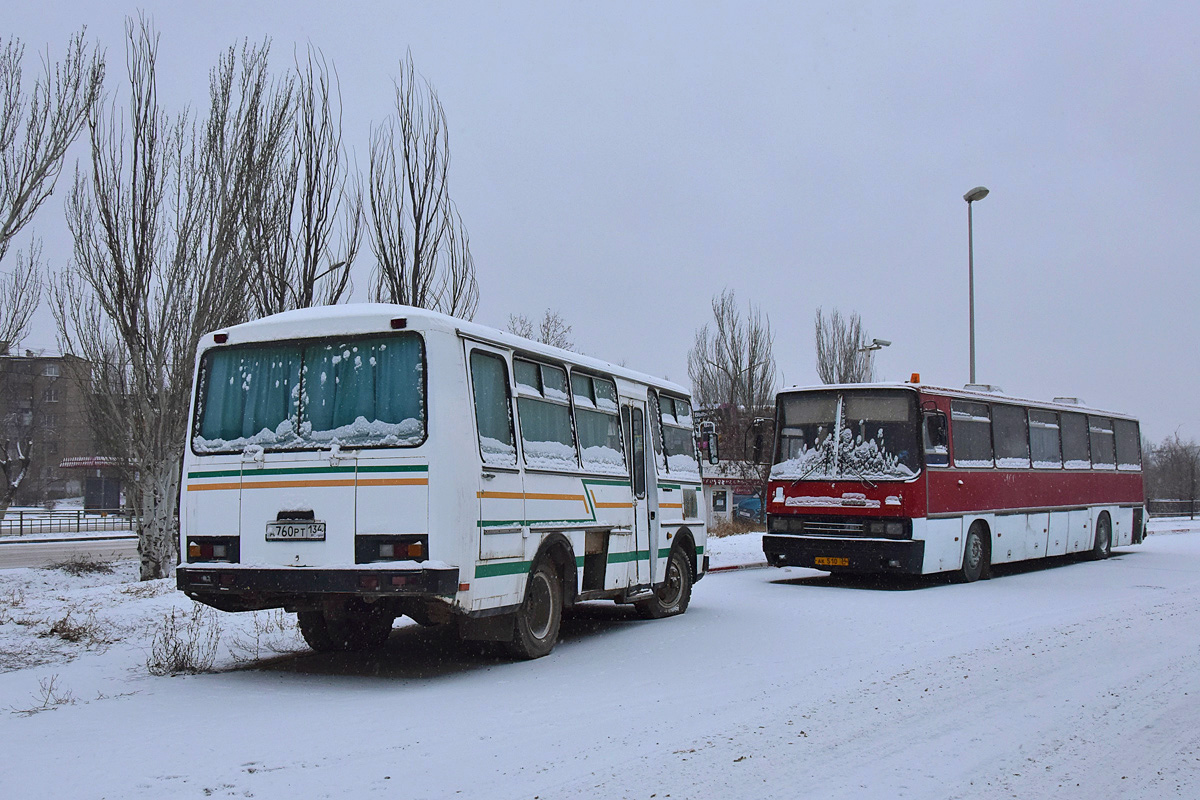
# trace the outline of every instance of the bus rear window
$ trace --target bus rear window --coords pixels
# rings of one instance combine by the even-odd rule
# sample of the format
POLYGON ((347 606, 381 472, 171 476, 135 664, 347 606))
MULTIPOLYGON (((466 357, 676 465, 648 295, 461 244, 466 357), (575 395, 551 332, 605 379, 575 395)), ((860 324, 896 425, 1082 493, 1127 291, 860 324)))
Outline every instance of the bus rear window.
POLYGON ((348 447, 417 446, 425 439, 424 348, 420 336, 412 332, 394 335, 221 348, 208 351, 202 359, 192 447, 197 454, 239 452, 254 444, 268 451, 313 449, 337 444, 348 447))

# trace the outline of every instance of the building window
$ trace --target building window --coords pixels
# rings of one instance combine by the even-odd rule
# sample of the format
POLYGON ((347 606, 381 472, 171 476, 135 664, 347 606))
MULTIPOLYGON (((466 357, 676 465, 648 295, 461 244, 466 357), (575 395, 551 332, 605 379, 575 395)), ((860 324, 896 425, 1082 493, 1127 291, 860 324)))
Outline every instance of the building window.
POLYGON ((723 491, 714 491, 712 495, 712 510, 715 512, 727 512, 727 492, 722 490, 723 491))
POLYGON ((43 369, 42 374, 47 377, 60 377, 60 368, 58 364, 46 364, 43 369))
POLYGON ((50 403, 55 403, 59 402, 59 393, 57 387, 51 387, 45 389, 44 398, 45 402, 50 403))

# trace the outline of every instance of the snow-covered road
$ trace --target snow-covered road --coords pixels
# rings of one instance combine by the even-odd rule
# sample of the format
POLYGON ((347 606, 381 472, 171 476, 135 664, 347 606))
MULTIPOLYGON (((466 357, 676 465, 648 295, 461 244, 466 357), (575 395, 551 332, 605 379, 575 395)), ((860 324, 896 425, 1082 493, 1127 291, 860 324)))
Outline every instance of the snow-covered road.
MULTIPOLYGON (((437 631, 398 627, 382 657, 287 655, 246 669, 189 677, 155 678, 145 674, 143 650, 126 642, 61 663, 0 673, 0 707, 25 708, 51 673, 77 702, 29 716, 0 712, 0 795, 13 798, 236 797, 559 798, 1149 798, 1200 797, 1200 533, 1163 532, 1105 562, 1000 569, 998 579, 971 585, 838 583, 808 570, 756 570, 712 575, 699 584, 684 617, 647 623, 612 605, 592 605, 565 623, 563 641, 549 658, 521 663, 461 651, 437 631)), ((240 623, 224 615, 227 632, 240 623)), ((145 602, 178 602, 169 595, 145 602)))

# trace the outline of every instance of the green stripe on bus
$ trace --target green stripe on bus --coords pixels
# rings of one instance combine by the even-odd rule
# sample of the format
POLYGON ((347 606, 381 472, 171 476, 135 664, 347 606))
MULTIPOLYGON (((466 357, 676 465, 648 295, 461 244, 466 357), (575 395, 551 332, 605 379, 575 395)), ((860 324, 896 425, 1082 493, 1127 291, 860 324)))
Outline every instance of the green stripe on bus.
POLYGON ((650 560, 650 550, 643 550, 641 551, 634 551, 618 553, 610 553, 608 556, 608 564, 620 563, 638 560, 650 560))
POLYGON ((248 477, 263 475, 320 474, 324 473, 345 474, 357 472, 428 472, 428 465, 373 465, 371 466, 356 466, 303 467, 289 468, 283 467, 240 470, 217 470, 195 471, 188 473, 188 478, 201 478, 232 477, 244 474, 248 477))
POLYGON ((428 472, 429 469, 427 465, 360 465, 358 467, 358 472, 428 472))
POLYGON ((475 568, 475 578, 482 578, 506 575, 527 573, 531 566, 532 562, 528 561, 522 561, 518 562, 509 562, 489 564, 477 564, 475 568))

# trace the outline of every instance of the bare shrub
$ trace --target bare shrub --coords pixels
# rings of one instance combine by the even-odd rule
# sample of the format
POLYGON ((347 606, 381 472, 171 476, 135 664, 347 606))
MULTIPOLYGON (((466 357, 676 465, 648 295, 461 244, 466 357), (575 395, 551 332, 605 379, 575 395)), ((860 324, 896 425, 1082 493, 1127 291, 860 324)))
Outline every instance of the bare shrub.
POLYGON ((306 647, 300 636, 299 630, 294 616, 280 609, 251 612, 252 631, 236 634, 232 638, 229 650, 234 660, 240 663, 245 663, 257 660, 268 654, 273 655, 291 653, 306 647))
POLYGON ((215 611, 205 606, 194 603, 190 615, 174 608, 161 618, 159 627, 153 638, 146 665, 151 674, 160 676, 197 673, 210 671, 214 663, 220 638, 220 625, 215 611))
POLYGON ((147 599, 159 596, 173 590, 169 581, 151 581, 129 585, 119 590, 122 594, 131 596, 140 599, 147 599))
POLYGON ((742 519, 724 520, 716 520, 708 529, 707 536, 718 538, 754 532, 760 532, 764 530, 764 526, 760 523, 742 519))
POLYGON ((64 561, 48 565, 45 569, 61 570, 75 577, 91 574, 111 574, 116 570, 113 562, 100 560, 85 554, 76 554, 64 561))
POLYGON ((21 710, 10 706, 11 712, 24 716, 31 716, 42 711, 53 710, 62 705, 75 704, 75 697, 71 691, 58 685, 59 676, 55 674, 39 681, 40 693, 34 697, 38 704, 21 710))
POLYGON ((62 618, 52 623, 50 627, 42 636, 46 637, 56 636, 65 641, 73 643, 83 643, 90 647, 107 645, 112 643, 113 639, 109 637, 104 627, 96 618, 94 612, 90 612, 81 620, 71 618, 74 612, 68 611, 62 618))

